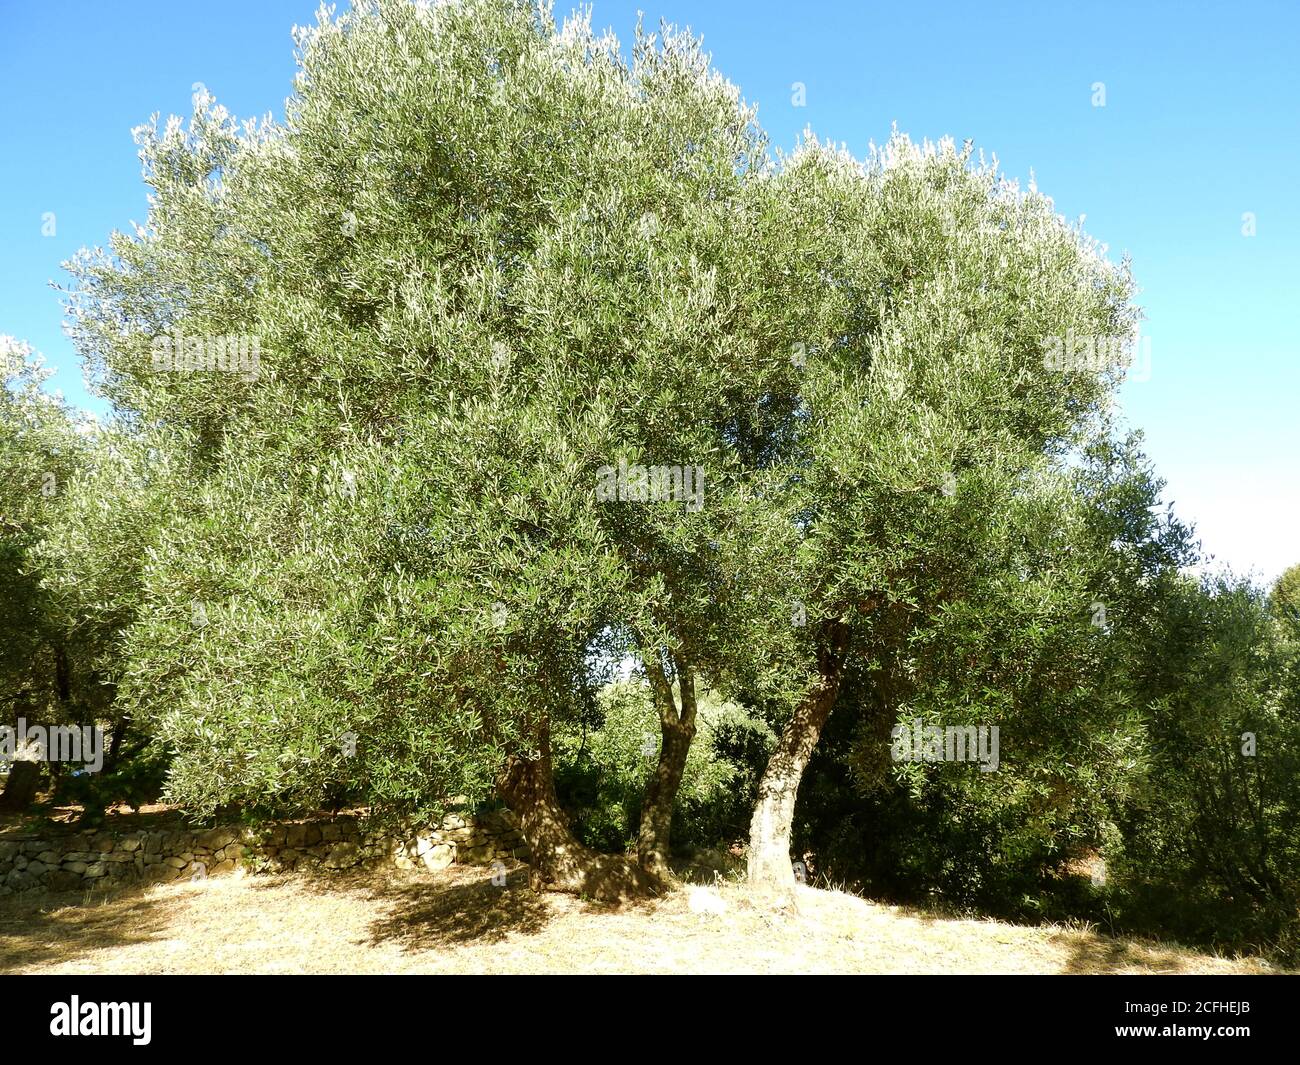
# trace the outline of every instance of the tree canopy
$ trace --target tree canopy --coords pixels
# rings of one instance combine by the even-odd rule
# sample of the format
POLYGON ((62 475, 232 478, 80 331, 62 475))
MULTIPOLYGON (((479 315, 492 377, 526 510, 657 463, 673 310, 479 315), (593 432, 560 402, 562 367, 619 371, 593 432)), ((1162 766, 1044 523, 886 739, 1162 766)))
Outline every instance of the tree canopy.
POLYGON ((1275 826, 1298 800, 1289 784, 1298 707, 1295 567, 1267 595, 1230 580, 1193 582, 1194 533, 1160 505, 1161 482, 1113 410, 1125 359, 1139 320, 1131 274, 1031 184, 1023 189, 968 145, 915 143, 899 132, 862 160, 808 135, 788 154, 770 147, 755 114, 688 33, 638 31, 629 54, 579 14, 557 25, 547 4, 484 0, 425 5, 379 0, 297 32, 298 72, 283 120, 238 121, 201 90, 189 120, 154 118, 136 131, 150 205, 146 223, 69 262, 68 329, 114 419, 93 431, 45 396, 31 352, 9 345, 2 431, 5 640, 0 696, 35 713, 103 720, 166 780, 166 797, 201 817, 235 806, 267 817, 356 802, 378 817, 428 818, 453 797, 507 802, 529 836, 535 884, 614 898, 663 888, 673 879, 674 817, 691 810, 690 839, 748 822, 748 873, 755 885, 791 888, 793 848, 809 843, 860 875, 936 886, 969 903, 1025 896, 1081 852, 1114 849, 1138 905, 1158 906, 1151 869, 1171 862, 1260 902, 1239 927, 1271 936, 1296 893, 1293 833, 1275 826), (897 728, 999 729, 998 767, 930 764, 892 754, 897 728), (1257 762, 1233 755, 1241 731, 1261 739, 1257 762), (576 827, 566 800, 607 808, 576 827))

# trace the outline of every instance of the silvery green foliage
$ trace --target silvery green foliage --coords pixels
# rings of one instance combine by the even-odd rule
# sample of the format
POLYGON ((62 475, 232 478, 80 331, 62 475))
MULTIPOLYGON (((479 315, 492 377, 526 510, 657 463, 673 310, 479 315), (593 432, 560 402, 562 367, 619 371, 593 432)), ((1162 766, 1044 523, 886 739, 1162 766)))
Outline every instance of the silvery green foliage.
POLYGON ((71 264, 78 283, 69 300, 74 334, 105 394, 192 479, 160 531, 145 576, 145 609, 127 637, 132 664, 122 695, 177 753, 171 796, 203 809, 236 799, 296 805, 347 790, 397 807, 452 793, 484 793, 503 752, 531 749, 540 722, 566 719, 590 703, 604 667, 632 647, 767 690, 785 684, 769 650, 786 638, 784 527, 751 484, 773 420, 793 403, 794 373, 757 276, 784 239, 745 190, 760 176, 766 152, 750 111, 686 35, 639 36, 629 64, 580 17, 554 28, 548 11, 497 1, 420 7, 372 4, 298 34, 301 67, 285 123, 239 125, 202 93, 188 127, 174 120, 139 131, 146 178, 153 188, 148 225, 71 264), (618 460, 706 467, 706 505, 607 503, 595 496, 595 470, 618 460), (257 376, 155 372, 152 343, 175 334, 258 337, 257 376), (339 736, 357 735, 356 756, 345 756, 339 736))
POLYGON ((808 140, 762 189, 788 236, 787 253, 769 265, 776 290, 784 284, 783 326, 805 363, 796 408, 781 439, 791 513, 803 515, 800 553, 801 598, 815 618, 873 629, 876 611, 891 603, 905 606, 928 570, 971 562, 970 547, 990 526, 996 504, 979 506, 981 495, 1026 500, 1040 492, 1050 498, 1063 484, 1063 460, 1101 432, 1115 378, 1089 373, 1062 373, 1044 366, 1043 341, 1069 328, 1087 334, 1126 336, 1134 321, 1127 270, 1109 264, 1093 244, 1054 213, 1049 200, 999 179, 995 166, 970 166, 969 153, 947 144, 918 146, 897 135, 865 163, 808 140), (966 542, 958 555, 948 543, 955 532, 966 542))
POLYGON ((50 620, 66 633, 68 641, 90 656, 107 699, 124 672, 123 637, 138 617, 145 600, 145 573, 156 555, 159 532, 180 513, 193 483, 193 472, 184 461, 184 450, 161 447, 159 438, 128 431, 122 424, 110 424, 82 434, 81 462, 62 486, 57 513, 44 529, 32 555, 40 565, 50 620))
POLYGON ((627 651, 682 667, 779 709, 797 701, 833 643, 867 663, 941 595, 945 571, 965 575, 1004 528, 1003 505, 1060 491, 1060 458, 1096 432, 1114 377, 1045 367, 1044 343, 1062 333, 1123 337, 1133 326, 1129 278, 1033 190, 1023 192, 949 144, 915 146, 899 135, 864 163, 809 139, 791 156, 772 158, 750 110, 686 35, 638 36, 629 63, 580 16, 555 27, 548 9, 494 0, 421 6, 380 2, 298 32, 300 69, 285 121, 239 124, 202 92, 190 122, 153 123, 137 131, 152 203, 146 226, 72 262, 71 328, 98 384, 171 471, 185 471, 148 559, 140 621, 130 629, 124 696, 178 753, 171 794, 203 809, 237 798, 296 805, 346 790, 398 806, 487 789, 502 754, 530 750, 542 722, 566 722, 590 707, 603 669, 627 651), (593 491, 597 470, 620 460, 705 469, 705 505, 602 502, 593 491), (158 337, 257 337, 258 373, 157 372, 151 357, 158 337), (806 609, 807 625, 790 625, 792 601, 806 609), (358 736, 355 757, 342 753, 343 734, 358 736))
MULTIPOLYGON (((867 780, 878 780, 895 720, 913 713, 954 724, 999 725, 1006 745, 1001 769, 957 788, 981 814, 1011 808, 1043 838, 1062 824, 1095 826, 1123 785, 1124 765, 1141 738, 1124 700, 1042 699, 1002 655, 1021 640, 1021 667, 1042 665, 1049 632, 1069 648, 1060 677, 1088 680, 1077 695, 1105 687, 1088 675, 1108 651, 1088 628, 1087 608, 1108 568, 1114 583, 1177 564, 1176 553, 1157 544, 1147 566, 1120 566, 1108 540, 1091 531, 1101 512, 1074 470, 1112 435, 1108 414, 1119 373, 1059 368, 1043 357, 1052 339, 1067 333, 1113 339, 1131 336, 1136 317, 1127 265, 1116 265, 1032 187, 1024 191, 949 142, 917 145, 898 134, 864 162, 808 138, 762 189, 789 236, 787 253, 770 267, 804 373, 796 409, 780 439, 788 505, 800 529, 793 595, 804 605, 802 668, 842 694, 840 711, 861 714, 861 738, 853 760, 867 780)), ((917 796, 944 768, 895 767, 917 796)), ((774 761, 774 796, 789 792, 788 770, 774 761)), ((1138 542, 1153 535, 1150 528, 1131 531, 1138 542)))
POLYGON ((807 366, 789 449, 794 490, 809 518, 801 556, 808 579, 807 602, 825 602, 829 617, 855 612, 878 591, 903 602, 922 574, 922 561, 944 559, 944 526, 972 531, 988 526, 977 510, 964 514, 982 484, 1022 498, 1059 485, 1061 460, 1099 432, 1115 380, 1089 373, 1062 373, 1044 366, 1043 341, 1067 329, 1102 335, 1127 335, 1133 323, 1128 271, 1110 265, 1087 239, 1052 212, 1050 200, 1013 187, 948 143, 917 146, 898 135, 864 164, 810 141, 787 162, 768 193, 788 215, 790 295, 791 334, 802 336, 807 366))

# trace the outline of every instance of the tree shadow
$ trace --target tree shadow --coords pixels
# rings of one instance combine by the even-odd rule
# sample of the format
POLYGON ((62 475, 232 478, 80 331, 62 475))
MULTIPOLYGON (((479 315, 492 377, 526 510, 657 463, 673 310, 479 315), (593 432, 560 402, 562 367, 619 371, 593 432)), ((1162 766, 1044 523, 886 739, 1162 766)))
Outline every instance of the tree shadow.
POLYGON ((470 867, 452 867, 439 873, 436 879, 390 879, 377 885, 373 880, 359 881, 356 886, 387 911, 371 925, 370 943, 394 943, 411 952, 472 943, 495 943, 517 934, 538 934, 555 914, 553 899, 529 889, 527 866, 518 865, 493 879, 491 871, 470 867))
POLYGON ((1151 944, 1122 941, 1095 934, 1062 934, 1051 936, 1051 941, 1068 949, 1071 954, 1061 972, 1070 975, 1139 973, 1156 975, 1190 972, 1187 958, 1166 948, 1151 944))
POLYGON ((166 936, 176 901, 162 894, 146 895, 147 885, 135 885, 108 893, 32 893, 5 897, 0 908, 0 974, 22 973, 49 963, 70 963, 102 950, 146 943, 166 936))
MULTIPOLYGON (((571 913, 598 916, 653 906, 653 899, 611 905, 552 891, 535 892, 529 885, 529 868, 513 861, 506 866, 455 865, 435 873, 368 866, 348 872, 304 869, 276 876, 250 876, 243 882, 246 890, 271 891, 289 880, 296 891, 324 897, 347 895, 364 903, 368 911, 358 939, 373 946, 386 945, 413 954, 465 946, 495 944, 517 936, 529 937, 541 933, 554 918, 571 913)), ((79 958, 93 963, 96 954, 173 939, 193 900, 188 893, 171 891, 172 885, 129 884, 101 893, 33 893, 0 899, 0 973, 20 973, 59 965, 75 969, 79 958)))

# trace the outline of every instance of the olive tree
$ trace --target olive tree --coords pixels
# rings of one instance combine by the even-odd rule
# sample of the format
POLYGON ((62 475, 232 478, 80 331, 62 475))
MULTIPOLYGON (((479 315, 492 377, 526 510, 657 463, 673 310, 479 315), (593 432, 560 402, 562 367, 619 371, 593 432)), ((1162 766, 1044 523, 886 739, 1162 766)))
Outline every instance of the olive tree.
POLYGON ((751 829, 749 871, 752 882, 784 888, 792 884, 790 833, 799 781, 846 678, 901 655, 940 611, 955 609, 984 570, 1039 564, 1015 546, 1015 512, 1053 507, 1067 459, 1103 431, 1103 412, 1124 365, 1136 318, 1126 266, 1115 266, 1036 189, 1023 190, 951 143, 917 145, 897 134, 864 163, 816 142, 806 142, 761 191, 784 216, 790 238, 784 305, 797 312, 784 325, 806 365, 796 410, 780 443, 788 496, 799 527, 794 593, 806 607, 799 662, 809 683, 787 721, 760 784, 751 829))
POLYGON ((666 878, 672 807, 692 737, 698 681, 781 687, 772 649, 788 638, 787 523, 762 502, 752 471, 791 412, 796 376, 762 284, 781 235, 747 188, 768 165, 754 116, 687 35, 639 33, 630 61, 579 17, 555 27, 546 8, 494 0, 430 6, 376 2, 298 33, 300 69, 284 123, 238 123, 201 93, 192 118, 138 131, 151 204, 147 225, 73 261, 72 329, 97 384, 169 469, 185 471, 144 573, 143 610, 130 631, 122 698, 175 752, 170 794, 202 811, 236 800, 294 807, 343 793, 401 812, 429 812, 447 795, 500 793, 520 815, 540 884, 601 894, 648 890, 666 878), (638 864, 586 852, 572 836, 552 786, 550 727, 583 713, 612 666, 632 653, 654 692, 662 745, 642 817, 638 864))
MULTIPOLYGON (((23 719, 31 726, 94 720, 95 688, 90 676, 88 648, 57 622, 43 578, 47 573, 36 551, 44 535, 59 523, 66 486, 86 461, 86 424, 59 398, 44 390, 51 374, 29 345, 7 336, 0 336, 0 543, 0 724, 23 719)), ((21 758, 13 763, 1 801, 10 808, 24 808, 34 797, 41 780, 41 764, 21 758)))

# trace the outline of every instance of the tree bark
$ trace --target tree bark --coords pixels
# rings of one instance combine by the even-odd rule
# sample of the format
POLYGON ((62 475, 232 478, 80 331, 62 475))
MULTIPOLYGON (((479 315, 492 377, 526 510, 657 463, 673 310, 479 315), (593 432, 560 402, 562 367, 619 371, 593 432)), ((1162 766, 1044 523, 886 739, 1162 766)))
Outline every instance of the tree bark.
POLYGON ((679 687, 681 706, 680 713, 669 682, 658 662, 647 661, 647 671, 650 677, 660 718, 661 742, 658 762, 643 799, 638 837, 638 854, 640 865, 659 880, 669 882, 674 878, 669 864, 671 826, 676 797, 681 783, 689 750, 696 731, 696 697, 691 669, 675 659, 674 665, 679 687))
POLYGON ((110 748, 105 759, 103 768, 106 772, 115 769, 121 752, 122 742, 127 732, 130 719, 128 714, 122 714, 117 720, 113 728, 110 748))
POLYGON ((41 763, 33 761, 17 760, 12 762, 4 790, 0 797, 0 810, 19 811, 27 809, 34 800, 40 785, 42 770, 41 763))
POLYGON ((801 702, 782 734, 760 781, 757 801, 751 823, 747 878, 752 886, 793 893, 795 880, 790 850, 793 817, 798 789, 805 769, 836 700, 840 682, 838 661, 824 660, 819 683, 801 702))
POLYGON ((519 820, 521 830, 530 848, 530 885, 536 890, 551 890, 587 896, 603 901, 621 901, 656 893, 664 886, 651 874, 621 855, 609 855, 590 850, 579 842, 569 829, 568 822, 555 794, 548 731, 543 728, 538 758, 510 755, 497 778, 498 791, 519 820))
MULTIPOLYGON (((41 784, 44 766, 42 762, 16 759, 10 763, 9 772, 3 792, 0 796, 0 810, 11 812, 26 810, 34 801, 41 784)), ((37 724, 33 716, 27 716, 30 712, 29 704, 25 701, 19 704, 15 724, 20 720, 25 721, 29 729, 37 724)))

